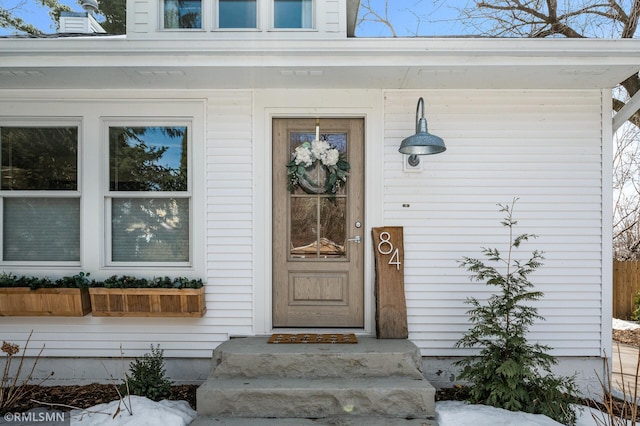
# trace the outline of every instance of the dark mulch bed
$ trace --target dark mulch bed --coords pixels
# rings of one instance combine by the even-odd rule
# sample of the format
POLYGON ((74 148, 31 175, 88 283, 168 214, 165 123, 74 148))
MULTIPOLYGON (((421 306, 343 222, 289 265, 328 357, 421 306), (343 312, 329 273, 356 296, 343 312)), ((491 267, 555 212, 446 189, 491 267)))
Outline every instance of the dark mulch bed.
MULTIPOLYGON (((29 386, 26 394, 16 405, 7 411, 23 412, 29 409, 39 407, 46 406, 46 404, 40 404, 30 401, 34 400, 46 403, 62 404, 66 406, 77 408, 88 408, 98 404, 107 403, 118 399, 119 397, 114 385, 98 384, 91 384, 89 385, 59 386, 29 386)), ((196 404, 196 390, 199 385, 178 385, 172 387, 172 394, 170 399, 175 400, 186 400, 195 410, 196 404)), ((65 411, 73 409, 61 406, 55 406, 55 408, 65 411)))
POLYGON ((613 330, 613 338, 614 342, 617 342, 637 347, 640 347, 640 329, 636 329, 632 330, 613 330))

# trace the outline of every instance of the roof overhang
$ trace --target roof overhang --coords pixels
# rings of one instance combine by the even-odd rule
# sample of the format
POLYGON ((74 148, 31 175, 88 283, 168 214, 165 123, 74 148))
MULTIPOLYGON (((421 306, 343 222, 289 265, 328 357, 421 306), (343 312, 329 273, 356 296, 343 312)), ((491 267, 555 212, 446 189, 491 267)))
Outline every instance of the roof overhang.
POLYGON ((232 40, 216 41, 207 40, 189 41, 128 40, 124 37, 102 37, 98 38, 32 39, 0 39, 0 89, 131 89, 135 88, 170 89, 283 88, 348 89, 580 89, 610 88, 640 70, 640 40, 560 39, 419 38, 405 39, 357 39, 310 41, 273 40, 269 41, 232 40))

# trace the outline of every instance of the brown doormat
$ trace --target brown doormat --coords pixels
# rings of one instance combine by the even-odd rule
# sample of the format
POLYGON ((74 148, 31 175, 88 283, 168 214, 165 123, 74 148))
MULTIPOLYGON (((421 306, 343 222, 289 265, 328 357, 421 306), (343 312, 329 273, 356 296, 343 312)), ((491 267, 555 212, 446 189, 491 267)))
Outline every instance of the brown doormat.
POLYGON ((348 334, 274 334, 268 339, 268 343, 277 344, 312 344, 316 343, 335 344, 354 344, 358 343, 356 336, 352 333, 348 334))

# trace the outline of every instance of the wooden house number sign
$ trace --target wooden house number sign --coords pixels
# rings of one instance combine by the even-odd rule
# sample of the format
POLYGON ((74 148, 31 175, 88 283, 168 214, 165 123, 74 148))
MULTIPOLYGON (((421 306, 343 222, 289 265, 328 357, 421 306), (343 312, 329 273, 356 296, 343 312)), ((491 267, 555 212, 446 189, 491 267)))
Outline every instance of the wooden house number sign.
POLYGON ((378 339, 404 339, 408 337, 407 313, 404 286, 404 266, 403 227, 380 227, 372 229, 376 276, 375 283, 376 307, 376 334, 378 339))

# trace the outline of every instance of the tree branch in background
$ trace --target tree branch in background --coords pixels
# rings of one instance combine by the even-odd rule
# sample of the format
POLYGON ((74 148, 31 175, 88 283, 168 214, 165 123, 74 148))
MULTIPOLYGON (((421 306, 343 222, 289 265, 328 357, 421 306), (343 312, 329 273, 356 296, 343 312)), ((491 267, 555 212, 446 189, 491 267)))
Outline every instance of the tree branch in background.
POLYGON ((363 12, 358 20, 357 25, 359 25, 364 22, 372 22, 381 24, 387 28, 391 33, 392 37, 397 37, 396 31, 389 18, 388 9, 388 1, 384 2, 383 10, 379 11, 371 5, 371 0, 363 0, 360 5, 360 8, 363 12))
MULTIPOLYGON (((102 0, 99 4, 100 8, 99 15, 104 16, 104 21, 100 22, 101 26, 110 34, 126 34, 126 0, 102 0)), ((10 30, 15 34, 40 35, 44 33, 36 27, 26 22, 17 16, 19 12, 34 7, 24 0, 11 9, 2 7, 0 2, 0 28, 5 28, 10 30)), ((33 3, 38 3, 38 6, 46 8, 53 24, 58 28, 61 13, 64 11, 72 11, 73 9, 65 4, 61 4, 58 0, 29 0, 33 3)))
POLYGON ((14 16, 14 9, 6 9, 0 6, 0 28, 5 28, 13 30, 17 33, 36 34, 41 34, 41 31, 34 26, 24 21, 18 17, 14 16))

